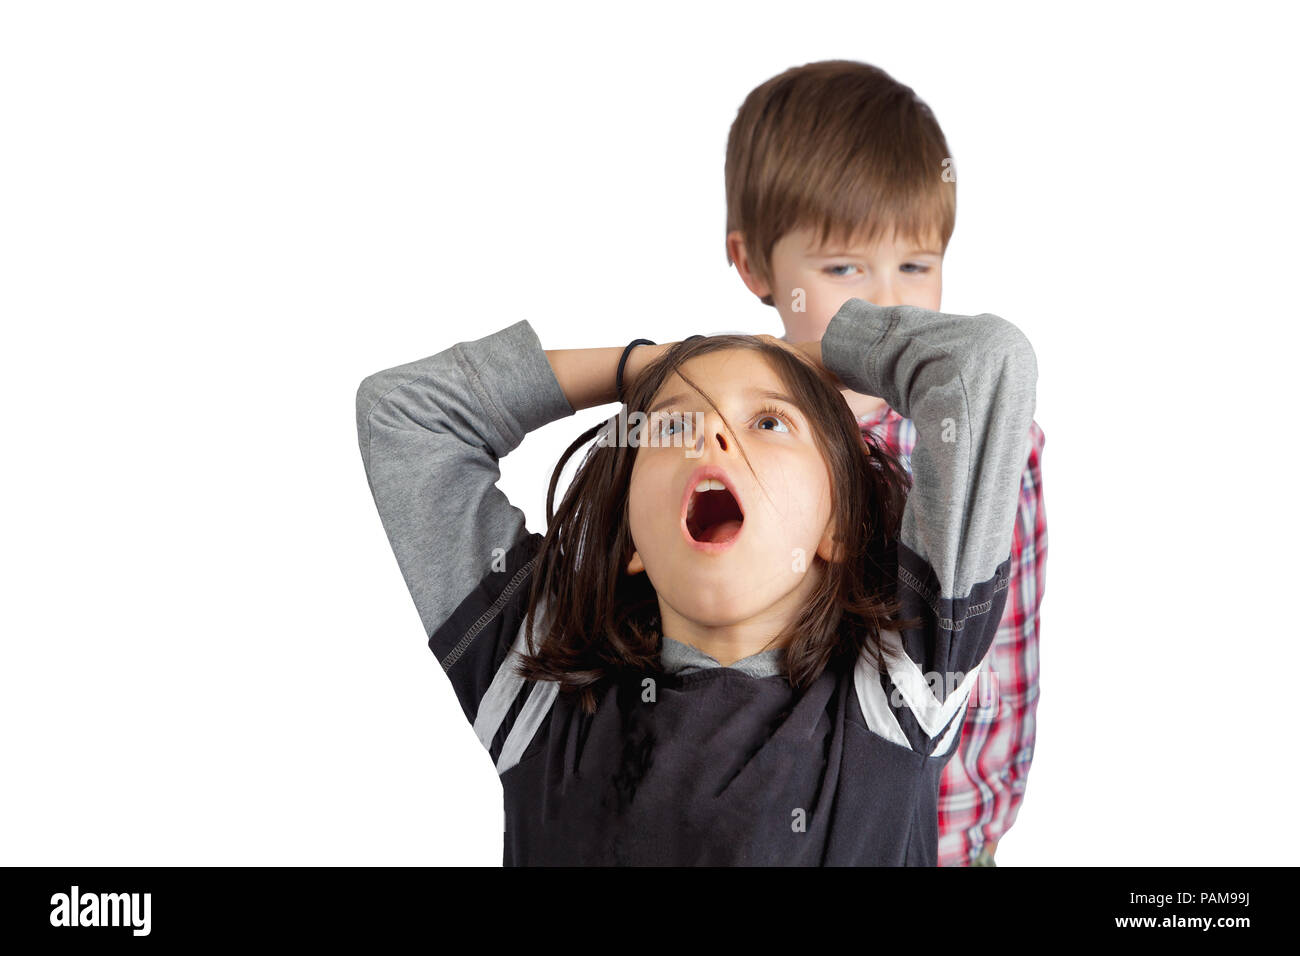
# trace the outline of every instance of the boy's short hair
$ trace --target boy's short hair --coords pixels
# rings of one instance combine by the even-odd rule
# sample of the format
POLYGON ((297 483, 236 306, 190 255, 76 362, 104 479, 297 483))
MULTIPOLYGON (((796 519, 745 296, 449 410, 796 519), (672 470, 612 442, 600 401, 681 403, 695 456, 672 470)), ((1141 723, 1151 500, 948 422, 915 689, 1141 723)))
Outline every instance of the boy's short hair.
MULTIPOLYGON (((791 68, 759 85, 745 98, 730 129, 725 160, 726 232, 741 230, 754 272, 771 282, 770 255, 774 244, 788 232, 805 227, 820 231, 821 241, 867 242, 896 230, 900 238, 922 240, 937 236, 945 251, 955 226, 956 188, 947 142, 932 111, 912 90, 875 66, 850 60, 828 60, 791 68)), ((770 294, 761 301, 772 306, 770 294)))

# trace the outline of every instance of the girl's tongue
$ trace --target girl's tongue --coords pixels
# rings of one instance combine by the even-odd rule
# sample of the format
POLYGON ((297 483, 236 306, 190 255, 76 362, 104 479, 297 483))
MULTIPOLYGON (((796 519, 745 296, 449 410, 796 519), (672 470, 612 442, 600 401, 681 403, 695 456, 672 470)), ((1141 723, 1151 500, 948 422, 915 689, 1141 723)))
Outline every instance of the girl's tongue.
POLYGON ((724 542, 735 536, 739 531, 742 521, 734 519, 729 519, 709 526, 695 535, 696 539, 703 542, 724 542))

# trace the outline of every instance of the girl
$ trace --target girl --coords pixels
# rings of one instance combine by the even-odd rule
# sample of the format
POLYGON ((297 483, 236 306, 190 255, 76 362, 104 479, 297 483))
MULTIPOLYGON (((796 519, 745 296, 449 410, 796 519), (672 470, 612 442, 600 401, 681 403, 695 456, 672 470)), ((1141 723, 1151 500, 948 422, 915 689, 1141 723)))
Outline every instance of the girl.
POLYGON ((850 299, 837 312, 819 342, 790 346, 766 336, 696 337, 670 346, 544 351, 528 321, 364 379, 356 395, 359 444, 374 500, 437 659, 500 775, 506 805, 505 864, 633 864, 936 865, 938 774, 956 748, 968 698, 1004 607, 1012 530, 1038 375, 1033 350, 1016 327, 995 315, 961 316, 850 299), (496 487, 498 464, 534 428, 616 398, 621 353, 628 390, 621 410, 655 413, 623 443, 610 428, 590 448, 555 513, 554 492, 565 459, 597 429, 575 441, 551 477, 546 536, 526 531, 522 514, 496 487), (861 438, 840 388, 880 396, 917 426, 911 480, 880 444, 861 438))

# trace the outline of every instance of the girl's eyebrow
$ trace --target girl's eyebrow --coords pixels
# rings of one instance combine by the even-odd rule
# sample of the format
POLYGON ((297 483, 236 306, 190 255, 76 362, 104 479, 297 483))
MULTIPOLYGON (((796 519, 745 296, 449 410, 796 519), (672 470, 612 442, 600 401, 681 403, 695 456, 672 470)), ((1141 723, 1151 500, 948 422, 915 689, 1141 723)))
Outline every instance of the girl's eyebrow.
MULTIPOLYGON (((772 399, 782 401, 798 409, 799 405, 785 393, 770 389, 751 387, 744 390, 746 396, 764 399, 772 399)), ((663 399, 657 403, 649 410, 651 414, 669 406, 681 403, 688 395, 680 393, 663 399)))

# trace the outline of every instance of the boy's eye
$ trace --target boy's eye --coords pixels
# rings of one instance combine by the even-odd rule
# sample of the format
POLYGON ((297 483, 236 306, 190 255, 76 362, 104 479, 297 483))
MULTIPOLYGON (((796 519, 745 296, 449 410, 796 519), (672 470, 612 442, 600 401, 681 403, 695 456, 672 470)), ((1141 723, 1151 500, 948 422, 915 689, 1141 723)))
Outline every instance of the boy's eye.
MULTIPOLYGON (((910 274, 924 274, 931 271, 931 267, 923 263, 905 263, 900 266, 900 271, 910 274)), ((825 271, 829 274, 835 277, 846 277, 849 273, 840 270, 846 270, 857 269, 860 268, 852 264, 839 264, 826 267, 825 271)))

